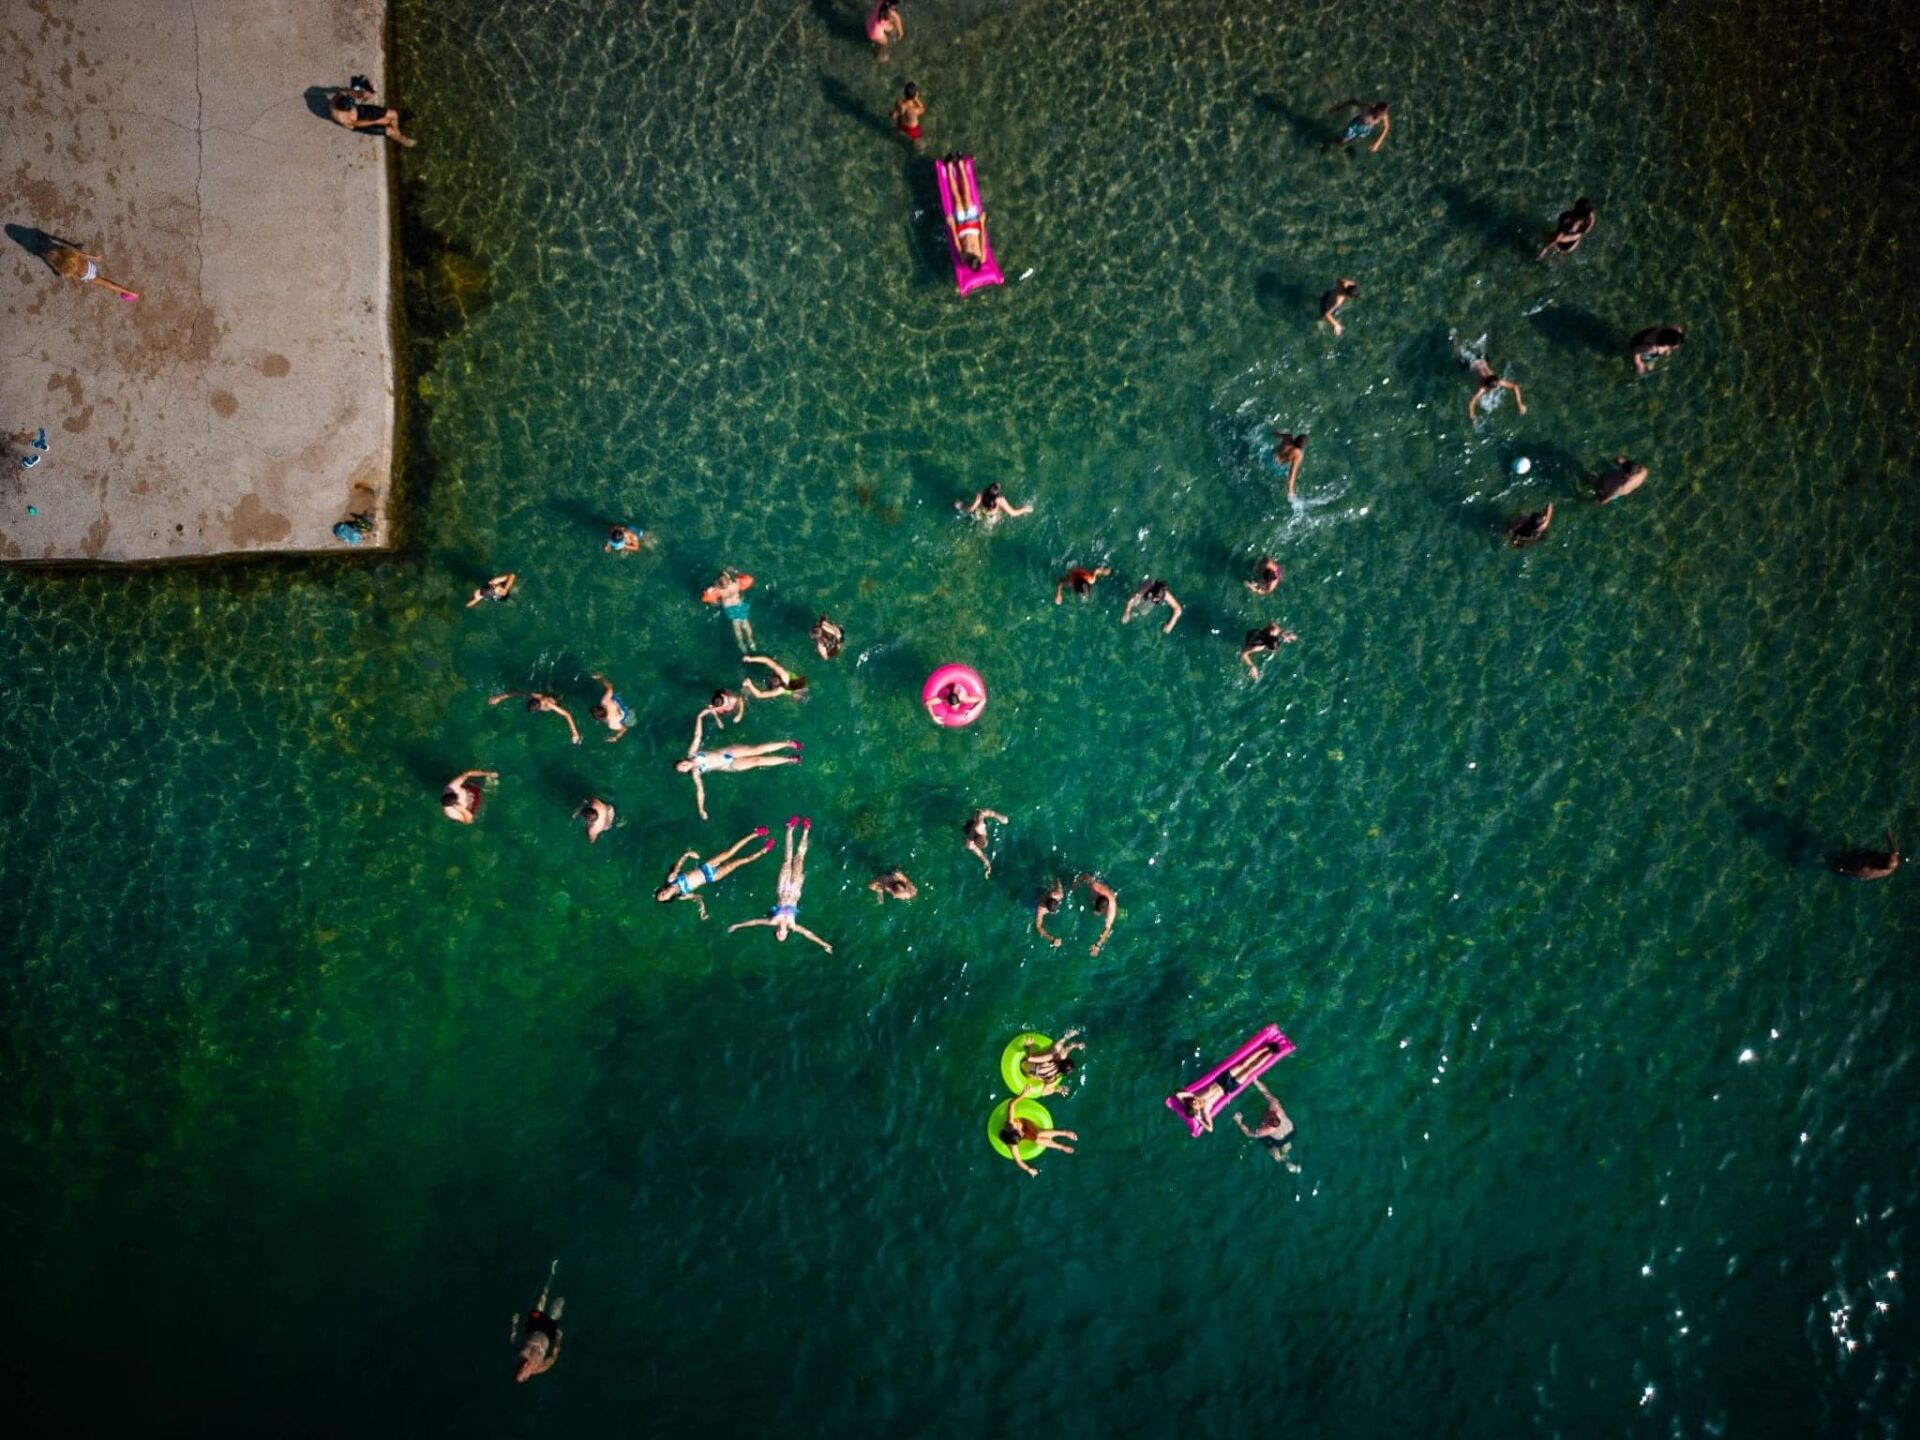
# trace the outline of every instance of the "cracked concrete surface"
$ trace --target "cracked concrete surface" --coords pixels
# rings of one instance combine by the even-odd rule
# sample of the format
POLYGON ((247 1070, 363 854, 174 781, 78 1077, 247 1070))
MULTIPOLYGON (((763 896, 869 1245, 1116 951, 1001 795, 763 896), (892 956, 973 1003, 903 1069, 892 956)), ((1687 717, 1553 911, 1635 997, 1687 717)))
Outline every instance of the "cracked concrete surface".
POLYGON ((9 0, 0 13, 8 76, 0 137, 0 213, 10 237, 0 251, 0 435, 45 428, 50 449, 36 468, 20 469, 16 442, 0 460, 0 562, 147 562, 233 554, 342 549, 331 527, 352 510, 376 515, 371 547, 388 538, 395 386, 391 302, 390 145, 378 136, 351 133, 312 112, 308 91, 368 73, 384 99, 385 0, 9 0), (104 255, 101 273, 142 293, 138 303, 61 279, 19 242, 36 230, 104 255))

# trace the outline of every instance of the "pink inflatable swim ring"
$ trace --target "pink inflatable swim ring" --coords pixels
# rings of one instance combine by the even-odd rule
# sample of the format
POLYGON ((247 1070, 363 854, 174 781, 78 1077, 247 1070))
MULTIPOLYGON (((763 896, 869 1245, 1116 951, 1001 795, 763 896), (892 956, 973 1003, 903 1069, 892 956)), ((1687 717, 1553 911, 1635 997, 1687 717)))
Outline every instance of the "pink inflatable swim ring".
POLYGON ((983 680, 973 668, 957 663, 940 666, 927 678, 922 690, 922 703, 936 723, 952 729, 969 725, 983 713, 988 697, 983 680))

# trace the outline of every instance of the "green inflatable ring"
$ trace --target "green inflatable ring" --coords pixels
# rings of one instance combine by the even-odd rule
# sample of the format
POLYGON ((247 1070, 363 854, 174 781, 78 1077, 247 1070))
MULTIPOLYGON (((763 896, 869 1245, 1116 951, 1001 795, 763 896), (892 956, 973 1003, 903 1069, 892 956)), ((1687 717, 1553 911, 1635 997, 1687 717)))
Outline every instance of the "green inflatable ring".
MULTIPOLYGON (((1044 1106, 1034 1099, 1019 1099, 1003 1104, 998 1104, 991 1110, 988 1118, 987 1133, 992 1147, 1001 1157, 1011 1159, 1012 1153, 1000 1137, 1000 1130, 1008 1121, 1010 1115, 1032 1121, 1043 1129, 1053 1129, 1052 1118, 1044 1106)), ((1036 1142, 1026 1141, 1019 1144, 1019 1158, 1029 1162, 1042 1153, 1044 1147, 1036 1142)))
POLYGON ((1049 1049, 1054 1043, 1050 1037, 1039 1032, 1027 1031, 1015 1036, 1004 1049, 1000 1062, 1000 1072, 1011 1093, 1018 1095, 1030 1087, 1040 1083, 1022 1074, 1020 1067, 1022 1060, 1026 1058, 1026 1045, 1030 1042, 1049 1049))

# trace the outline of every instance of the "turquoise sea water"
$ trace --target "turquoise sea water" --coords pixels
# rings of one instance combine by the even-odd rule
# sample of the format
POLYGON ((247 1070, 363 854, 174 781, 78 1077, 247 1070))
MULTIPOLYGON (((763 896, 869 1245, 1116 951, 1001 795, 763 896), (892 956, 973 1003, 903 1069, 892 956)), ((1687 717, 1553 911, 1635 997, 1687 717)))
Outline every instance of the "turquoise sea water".
POLYGON ((900 53, 876 67, 851 4, 400 2, 389 82, 424 142, 404 159, 410 547, 392 558, 120 575, 0 575, 0 877, 10 1409, 44 1433, 948 1434, 1043 1423, 1099 1434, 1899 1434, 1920 1405, 1914 1306, 1916 909, 1909 875, 1866 887, 1824 873, 1826 850, 1916 831, 1915 285, 1902 266, 1916 169, 1911 117, 1916 24, 1884 7, 1676 4, 1286 6, 910 0, 900 53), (744 739, 801 738, 803 767, 711 779, 706 825, 672 765, 708 692, 741 673, 724 621, 693 598, 723 563, 751 570, 760 643, 813 679, 811 703, 754 708, 744 739), (1088 1032, 1084 1085, 1051 1109, 1082 1141, 1028 1181, 983 1144, 1001 1045, 1027 1025, 1088 1032), (772 904, 774 858, 720 884, 710 920, 650 900, 667 863, 798 813, 816 822, 803 917, 835 951, 723 928, 772 904), (1300 1127, 1295 1176, 1230 1129, 1190 1142, 1160 1098, 1270 1018, 1300 1046, 1268 1079, 1300 1127), (884 122, 901 78, 927 91, 930 149, 975 153, 1006 287, 956 299, 930 174, 884 122), (505 1331, 556 1255, 567 1305, 563 1363, 516 1390, 505 1331), (582 718, 608 672, 641 717, 619 747, 484 701, 497 689, 552 687, 582 718), (1122 920, 1102 955, 1076 900, 1054 951, 1030 933, 1037 884, 1086 868, 1118 888, 1122 920), (994 699, 973 730, 936 733, 914 705, 921 676, 949 657, 977 665, 994 699), (1529 401, 1471 429, 1448 336, 1481 337, 1529 401), (1327 105, 1352 93, 1394 101, 1385 149, 1329 153, 1327 105), (1127 587, 1162 573, 1188 609, 1172 636, 1117 622, 1127 587), (1653 467, 1644 490, 1605 510, 1579 503, 1578 474, 1625 452, 1653 467), (1586 192, 1602 222, 1570 264, 1529 261, 1556 212, 1586 192), (504 772, 471 830, 438 817, 437 786, 471 764, 504 772), (1271 616, 1301 635, 1250 685, 1234 659, 1242 632, 1271 616), (1671 321, 1691 338, 1667 368, 1635 382, 1624 337, 1671 321), (950 503, 995 478, 1036 513, 986 532, 950 503), (1312 432, 1297 505, 1264 456, 1271 426, 1312 432), (976 805, 1010 814, 986 880, 957 833, 976 805), (1315 297, 1342 273, 1361 281, 1343 341, 1312 325, 1315 297), (1555 500, 1551 537, 1522 555, 1497 543, 1506 516, 1555 500), (1097 560, 1117 572, 1086 605, 1050 603, 1061 570, 1097 560), (591 849, 567 812, 590 792, 619 806, 622 825, 591 849), (913 906, 876 908, 864 881, 898 863, 921 885, 913 906), (633 560, 599 553, 607 520, 645 525, 658 544, 633 560), (513 605, 466 612, 466 591, 502 568, 523 577, 513 605), (825 609, 849 630, 845 655, 818 663, 804 630, 825 609), (1288 573, 1269 601, 1239 583, 1267 551, 1288 573))

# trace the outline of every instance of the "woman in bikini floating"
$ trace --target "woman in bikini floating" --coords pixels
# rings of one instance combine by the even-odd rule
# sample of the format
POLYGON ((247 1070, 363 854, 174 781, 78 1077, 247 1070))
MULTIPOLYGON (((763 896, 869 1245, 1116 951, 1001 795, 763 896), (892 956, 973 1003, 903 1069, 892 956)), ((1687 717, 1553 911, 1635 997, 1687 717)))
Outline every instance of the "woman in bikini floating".
POLYGON ((686 757, 675 764, 676 771, 691 776, 695 787, 697 807, 701 819, 708 819, 704 801, 703 776, 711 771, 742 771, 770 766, 799 764, 801 743, 793 740, 734 747, 714 752, 704 751, 702 732, 704 715, 696 719, 693 742, 686 757), (776 753, 789 750, 795 752, 791 754, 776 753))
POLYGON ((738 859, 740 852, 769 833, 763 825, 709 860, 701 861, 697 851, 689 849, 676 860, 665 881, 653 895, 657 903, 691 900, 698 906, 702 921, 708 918, 703 899, 696 892, 705 886, 725 877, 747 864, 762 857, 773 848, 774 842, 767 838, 762 849, 738 859), (695 861, 694 868, 686 869, 688 860, 695 861))
POLYGON ((1053 1095, 1065 1096, 1069 1093, 1064 1082, 1077 1066, 1071 1057, 1073 1050, 1085 1050, 1085 1042, 1073 1039, 1082 1032, 1076 1028, 1067 1031, 1049 1046, 1036 1049, 1036 1042, 1028 1041, 1019 1064, 1019 1074, 1039 1087, 1025 1092, 1037 1098, 1053 1095))
POLYGON ((768 926, 774 929, 776 940, 784 942, 789 933, 799 933, 831 954, 833 946, 798 922, 797 912, 804 883, 804 868, 810 833, 810 820, 791 816, 787 824, 786 845, 776 893, 777 903, 768 916, 735 923, 728 927, 728 933, 747 927, 768 926), (801 827, 801 838, 796 852, 794 837, 795 826, 801 827))
POLYGON ((979 271, 985 264, 985 215, 965 161, 971 157, 951 155, 935 162, 944 168, 954 209, 947 221, 952 246, 971 270, 979 271))
POLYGON ((1216 1109, 1223 1104, 1229 1091, 1239 1088, 1255 1074, 1271 1063, 1278 1049, 1271 1041, 1262 1045, 1217 1077, 1196 1091, 1178 1090, 1175 1095, 1183 1113, 1201 1125, 1203 1131, 1210 1133, 1213 1128, 1216 1109))
POLYGON ((591 677, 605 688, 600 700, 590 707, 590 717, 604 724, 611 732, 607 743, 615 743, 622 739, 633 724, 633 713, 622 697, 616 692, 611 682, 601 675, 595 674, 591 677))

